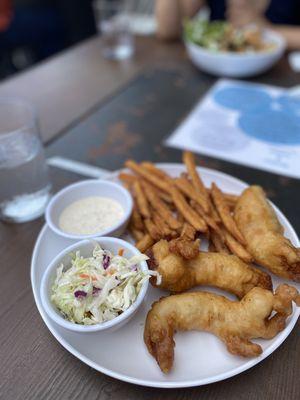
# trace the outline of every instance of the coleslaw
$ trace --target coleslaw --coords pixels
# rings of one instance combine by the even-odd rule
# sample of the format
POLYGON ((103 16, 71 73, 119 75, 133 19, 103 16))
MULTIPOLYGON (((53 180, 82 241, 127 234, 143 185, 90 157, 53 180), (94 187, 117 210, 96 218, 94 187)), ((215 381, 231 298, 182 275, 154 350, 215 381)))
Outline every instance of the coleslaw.
POLYGON ((145 272, 140 269, 139 263, 148 259, 146 255, 141 254, 128 259, 123 256, 123 249, 120 249, 118 255, 115 255, 96 244, 91 257, 86 258, 81 256, 79 251, 72 255, 71 266, 67 270, 62 263, 57 269, 56 276, 52 289, 51 300, 64 317, 74 323, 86 325, 91 325, 105 322, 118 316, 132 305, 136 299, 144 282, 154 275, 160 284, 160 277, 158 273, 150 270, 145 272))

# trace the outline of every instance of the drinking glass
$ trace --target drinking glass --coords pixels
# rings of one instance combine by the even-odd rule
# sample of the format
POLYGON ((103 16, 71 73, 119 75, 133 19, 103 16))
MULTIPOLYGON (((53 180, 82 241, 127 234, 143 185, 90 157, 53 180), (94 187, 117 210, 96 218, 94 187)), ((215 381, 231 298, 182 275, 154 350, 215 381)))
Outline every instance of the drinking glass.
POLYGON ((11 222, 24 222, 34 219, 43 214, 44 210, 49 198, 51 187, 42 144, 39 135, 36 112, 31 105, 19 99, 0 99, 0 219, 11 222))
POLYGON ((112 0, 96 0, 94 3, 95 17, 98 31, 101 35, 102 43, 102 51, 105 58, 116 60, 120 60, 130 58, 134 52, 134 39, 132 34, 130 31, 130 18, 129 14, 130 2, 123 0, 124 1, 112 0))

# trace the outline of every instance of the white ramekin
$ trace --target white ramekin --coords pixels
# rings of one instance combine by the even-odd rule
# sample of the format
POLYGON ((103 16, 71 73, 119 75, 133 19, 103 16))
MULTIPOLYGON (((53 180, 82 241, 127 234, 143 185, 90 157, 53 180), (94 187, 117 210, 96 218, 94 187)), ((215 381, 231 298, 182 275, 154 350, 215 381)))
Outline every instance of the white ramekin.
POLYGON ((75 239, 79 240, 102 236, 113 236, 117 237, 122 235, 126 228, 133 208, 133 201, 129 192, 120 184, 104 180, 85 180, 68 186, 61 190, 52 198, 47 207, 45 215, 46 221, 51 230, 63 237, 70 239, 75 239), (115 225, 90 235, 76 234, 67 233, 60 229, 59 224, 59 218, 62 212, 67 206, 76 201, 91 196, 99 196, 108 197, 119 202, 124 210, 124 215, 115 225))
MULTIPOLYGON (((102 248, 110 251, 114 254, 117 254, 120 248, 124 249, 124 257, 129 258, 133 256, 142 254, 133 245, 119 238, 105 237, 101 237, 91 240, 84 240, 76 243, 68 247, 56 256, 54 260, 48 266, 42 278, 40 292, 42 306, 49 317, 55 322, 62 327, 72 331, 85 333, 90 332, 113 330, 120 328, 130 320, 136 312, 143 301, 147 291, 149 282, 145 281, 134 303, 126 310, 121 314, 112 320, 102 323, 87 326, 74 323, 65 319, 57 308, 51 301, 51 291, 56 275, 57 268, 62 262, 67 269, 70 265, 71 259, 70 253, 80 251, 81 256, 90 257, 95 246, 95 242, 99 243, 102 248)), ((144 261, 139 264, 142 271, 148 271, 147 263, 144 261)))

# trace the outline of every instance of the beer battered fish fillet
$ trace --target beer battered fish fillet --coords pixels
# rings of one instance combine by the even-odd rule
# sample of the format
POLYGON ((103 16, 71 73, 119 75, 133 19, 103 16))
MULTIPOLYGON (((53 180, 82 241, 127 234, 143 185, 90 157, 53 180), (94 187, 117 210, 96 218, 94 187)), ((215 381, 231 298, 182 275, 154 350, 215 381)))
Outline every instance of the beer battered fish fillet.
POLYGON ((272 207, 267 200, 264 192, 262 188, 258 186, 251 186, 245 190, 239 198, 234 211, 234 218, 247 243, 247 248, 254 258, 257 263, 265 267, 278 276, 300 282, 300 253, 299 249, 295 248, 289 240, 283 236, 283 229, 272 207))
POLYGON ((173 337, 176 331, 198 330, 212 333, 222 340, 230 353, 245 357, 257 356, 263 352, 260 345, 252 343, 250 339, 259 338, 270 339, 284 329, 286 319, 292 312, 292 300, 299 306, 300 304, 300 297, 296 289, 285 284, 279 286, 274 294, 270 291, 257 287, 252 289, 241 301, 232 301, 222 296, 206 292, 186 293, 165 297, 154 303, 147 316, 144 332, 144 340, 149 352, 155 359, 164 373, 169 372, 173 364, 175 343, 173 337), (273 311, 277 313, 270 318, 273 311))
MULTIPOLYGON (((187 260, 169 251, 169 243, 165 240, 161 240, 154 245, 147 253, 149 257, 148 264, 149 268, 158 271, 162 278, 161 283, 158 287, 174 292, 180 292, 185 291, 199 285, 205 285, 214 286, 234 294, 238 297, 241 298, 254 287, 258 286, 272 291, 272 282, 270 276, 263 272, 245 263, 236 256, 218 253, 208 252, 200 252, 193 260, 187 260)), ((156 287, 156 278, 151 278, 151 283, 156 287)))

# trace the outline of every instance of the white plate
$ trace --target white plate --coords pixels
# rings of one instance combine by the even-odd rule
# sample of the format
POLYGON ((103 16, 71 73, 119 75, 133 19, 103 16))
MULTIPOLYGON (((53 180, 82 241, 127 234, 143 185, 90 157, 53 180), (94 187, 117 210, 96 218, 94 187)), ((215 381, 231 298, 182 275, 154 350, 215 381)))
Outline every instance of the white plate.
POLYGON ((254 76, 266 71, 272 67, 283 55, 286 45, 285 41, 282 36, 270 30, 264 30, 264 39, 268 42, 274 43, 275 45, 274 49, 268 51, 244 53, 224 52, 214 52, 193 43, 186 41, 185 45, 189 56, 192 61, 198 68, 214 75, 224 77, 224 76, 237 78, 254 76))
MULTIPOLYGON (((164 292, 149 286, 149 294, 140 310, 132 320, 119 331, 111 333, 102 332, 85 334, 71 332, 62 328, 49 319, 42 308, 39 292, 42 275, 50 261, 63 249, 74 241, 57 236, 45 225, 38 237, 33 254, 31 268, 31 279, 34 296, 38 309, 44 321, 51 332, 64 348, 91 367, 105 374, 124 381, 141 385, 164 388, 190 387, 207 384, 225 379, 238 374, 254 366, 276 350, 289 334, 293 328, 299 316, 300 309, 294 309, 293 315, 289 318, 286 328, 272 340, 257 340, 264 350, 262 355, 256 358, 246 359, 230 355, 221 341, 211 334, 202 332, 189 332, 176 334, 175 362, 172 370, 168 375, 162 373, 153 357, 148 352, 143 341, 143 327, 146 314, 154 300, 158 299, 164 292)), ((204 168, 197 168, 205 183, 209 185, 213 180, 225 191, 238 194, 248 186, 239 180, 219 172, 204 168)), ((281 212, 275 207, 279 219, 285 229, 285 234, 295 245, 299 246, 299 241, 295 232, 290 224, 281 212)), ((178 176, 184 169, 182 164, 157 164, 172 176, 178 176)), ((273 276, 274 288, 283 280, 273 276)), ((117 180, 117 174, 113 174, 112 180, 117 180)), ((300 285, 294 284, 299 290, 300 285)), ((221 292, 210 288, 214 292, 221 292)))

